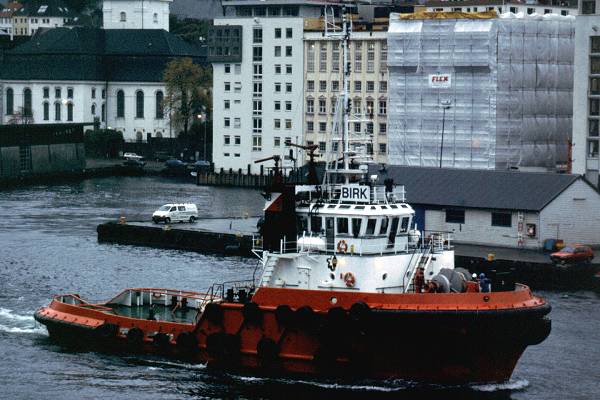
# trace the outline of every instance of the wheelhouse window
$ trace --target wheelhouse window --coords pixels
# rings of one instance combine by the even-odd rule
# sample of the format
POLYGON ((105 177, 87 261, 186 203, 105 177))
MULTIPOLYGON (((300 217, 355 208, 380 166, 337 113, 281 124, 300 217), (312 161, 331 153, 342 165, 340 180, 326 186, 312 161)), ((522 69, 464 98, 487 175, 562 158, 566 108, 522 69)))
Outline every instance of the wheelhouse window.
POLYGON ((491 225, 493 226, 504 227, 511 227, 512 225, 512 215, 511 213, 503 212, 492 212, 491 217, 491 225))
POLYGON ((379 234, 382 235, 388 234, 387 233, 389 223, 389 219, 387 218, 385 218, 381 220, 381 224, 379 234))
POLYGON ((465 210, 463 209, 446 209, 446 222, 449 223, 455 223, 464 224, 465 222, 465 210))
POLYGON ((312 216, 310 220, 311 228, 311 232, 316 233, 320 233, 322 229, 322 218, 317 216, 312 216))
POLYGON ((404 233, 408 232, 410 218, 408 217, 403 217, 401 221, 401 224, 400 233, 404 233))
POLYGON ((362 218, 352 218, 352 232, 354 237, 357 238, 360 234, 361 227, 362 223, 362 218))
POLYGON ((368 219, 365 233, 367 235, 374 235, 377 221, 377 219, 368 219))
POLYGON ((337 226, 337 234, 348 234, 348 218, 336 218, 337 226))

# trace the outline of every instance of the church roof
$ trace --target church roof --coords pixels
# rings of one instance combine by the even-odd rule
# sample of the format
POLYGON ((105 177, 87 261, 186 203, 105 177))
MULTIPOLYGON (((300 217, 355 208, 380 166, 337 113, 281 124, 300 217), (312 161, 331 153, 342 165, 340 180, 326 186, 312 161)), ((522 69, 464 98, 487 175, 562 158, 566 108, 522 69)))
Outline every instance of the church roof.
POLYGON ((78 27, 73 29, 63 28, 51 29, 34 35, 31 40, 5 53, 0 74, 0 78, 6 80, 100 80, 123 81, 161 81, 165 65, 172 59, 182 57, 191 57, 197 62, 203 62, 205 58, 205 50, 199 46, 195 46, 163 30, 150 30, 122 29, 106 30, 95 28, 78 27))

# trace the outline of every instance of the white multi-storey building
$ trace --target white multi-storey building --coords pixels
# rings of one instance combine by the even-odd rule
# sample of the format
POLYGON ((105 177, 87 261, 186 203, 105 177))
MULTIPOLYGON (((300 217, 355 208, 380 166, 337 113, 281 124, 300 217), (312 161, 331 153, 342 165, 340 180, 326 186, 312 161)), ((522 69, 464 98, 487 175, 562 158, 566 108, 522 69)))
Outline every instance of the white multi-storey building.
POLYGON ((33 35, 41 29, 48 29, 61 27, 71 22, 78 15, 74 11, 67 7, 62 0, 44 0, 36 2, 31 2, 25 5, 17 11, 14 12, 12 19, 14 35, 25 36, 29 36, 33 35))
MULTIPOLYGON (((372 142, 368 147, 377 162, 387 163, 387 105, 388 99, 387 44, 385 31, 355 31, 350 35, 348 59, 350 63, 349 93, 351 98, 350 104, 352 115, 365 121, 352 123, 349 129, 353 132, 366 132, 372 135, 372 142)), ((330 139, 337 99, 343 89, 342 84, 343 62, 339 40, 326 37, 322 31, 306 31, 304 34, 305 69, 304 104, 305 118, 304 125, 305 141, 307 145, 318 144, 320 153, 332 150, 338 151, 327 147, 338 145, 330 139)))
MULTIPOLYGON (((276 155, 284 159, 290 149, 286 142, 302 144, 303 106, 304 91, 303 18, 319 16, 323 3, 317 0, 308 3, 267 1, 222 1, 225 17, 214 19, 214 28, 209 35, 209 51, 208 60, 213 62, 213 159, 216 170, 241 170, 245 173, 258 173, 262 165, 254 164, 256 160, 276 155)), ((289 157, 284 162, 284 167, 293 166, 289 157)), ((293 158, 299 158, 295 150, 293 158)))
POLYGON ((103 14, 103 24, 105 29, 163 29, 169 32, 169 7, 173 0, 103 0, 102 10, 103 14))
POLYGON ((415 7, 415 12, 422 10, 432 12, 476 12, 495 11, 498 13, 503 13, 510 12, 514 14, 521 13, 529 15, 536 14, 540 15, 551 14, 564 16, 573 15, 577 15, 578 11, 577 6, 577 1, 562 0, 560 1, 550 1, 545 4, 541 4, 535 0, 521 1, 485 0, 463 0, 453 1, 436 0, 432 1, 427 1, 423 4, 415 7))
POLYGON ((0 35, 14 35, 13 26, 13 18, 14 13, 18 11, 22 6, 19 2, 11 2, 0 8, 0 35))
POLYGON ((575 24, 574 88, 573 93, 573 129, 572 133, 573 147, 573 173, 585 174, 587 179, 597 187, 600 183, 600 46, 600 2, 593 0, 586 0, 581 2, 579 12, 575 24))

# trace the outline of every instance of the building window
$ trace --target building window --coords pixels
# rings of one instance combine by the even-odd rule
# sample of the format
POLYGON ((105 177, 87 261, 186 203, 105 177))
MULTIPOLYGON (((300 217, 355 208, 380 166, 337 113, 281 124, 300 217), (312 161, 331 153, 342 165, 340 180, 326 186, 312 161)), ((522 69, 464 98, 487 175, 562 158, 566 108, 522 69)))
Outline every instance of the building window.
POLYGON ((327 112, 326 105, 326 99, 322 98, 320 98, 319 101, 319 112, 320 114, 324 114, 327 112))
POLYGON ((234 137, 234 145, 240 145, 241 143, 241 136, 238 135, 234 137))
POLYGON ((281 138, 279 137, 274 137, 274 142, 273 146, 276 147, 280 147, 281 143, 281 138))
POLYGON ((230 108, 230 100, 224 100, 224 108, 225 110, 229 110, 230 108))
POLYGON ((288 82, 287 84, 286 82, 286 93, 291 93, 292 91, 292 83, 288 82))
POLYGON ((32 94, 31 89, 27 88, 25 88, 23 92, 23 115, 27 117, 31 117, 32 115, 32 94))
POLYGON ((595 14, 595 0, 584 0, 582 3, 582 14, 584 15, 595 14))
POLYGON ((593 139, 595 140, 588 140, 588 158, 598 158, 599 148, 599 144, 598 139, 593 139))
POLYGON ((279 119, 274 119, 274 129, 280 129, 281 127, 281 120, 279 119))
POLYGON ((354 125, 354 132, 356 133, 360 133, 361 131, 361 123, 359 122, 355 122, 354 125))
POLYGON ((254 82, 253 85, 253 96, 256 97, 262 97, 262 82, 254 82))
POLYGON ((73 88, 67 88, 67 98, 72 99, 73 97, 73 88))
POLYGON ((281 102, 279 101, 274 101, 274 110, 276 111, 280 111, 281 109, 281 102))
POLYGON ((292 74, 292 65, 290 64, 286 64, 286 74, 292 74))
POLYGON ((290 119, 286 119, 285 122, 285 129, 289 129, 288 130, 292 129, 292 120, 290 119))
POLYGON ((122 22, 126 22, 126 13, 124 12, 120 12, 120 21, 122 22))
POLYGON ((262 100, 253 100, 253 115, 261 115, 262 113, 262 100))
POLYGON ((136 93, 136 118, 144 118, 144 95, 143 91, 139 90, 136 93))
POLYGON ((307 126, 307 132, 313 132, 314 130, 314 122, 312 121, 308 121, 306 122, 307 126))
POLYGON ((336 42, 332 43, 333 48, 332 49, 332 71, 335 72, 339 72, 340 68, 340 55, 339 46, 336 42))
POLYGON ((306 113, 311 114, 315 113, 314 112, 314 99, 307 99, 306 102, 306 113))
POLYGON ((367 134, 372 135, 373 133, 373 123, 371 122, 367 122, 366 125, 366 130, 367 134))
POLYGON ((315 46, 314 42, 308 42, 307 49, 307 72, 314 72, 315 60, 315 46))
POLYGON ((353 109, 353 113, 358 115, 362 114, 361 101, 361 99, 356 97, 352 103, 353 109))
POLYGON ((262 60, 262 47, 258 46, 254 46, 253 49, 253 61, 256 62, 261 62, 262 60))
POLYGON ((258 135, 254 135, 252 138, 252 151, 262 151, 262 137, 258 135))
POLYGON ((230 119, 229 117, 225 117, 224 120, 224 127, 228 128, 229 126, 230 128, 230 119))
POLYGON ((382 94, 383 93, 387 92, 387 81, 380 81, 379 84, 379 90, 382 94))
POLYGON ((285 51, 286 58, 287 57, 292 57, 292 46, 286 46, 285 51))
POLYGON ((357 92, 361 92, 362 88, 362 82, 360 81, 354 81, 354 91, 357 92))
POLYGON ((225 135, 224 138, 224 145, 228 146, 229 144, 230 146, 230 135, 225 135))
POLYGON ((594 116, 599 116, 600 114, 600 99, 593 99, 593 98, 589 100, 590 107, 589 111, 589 115, 594 116))
MULTIPOLYGON (((43 90, 43 98, 47 99, 48 97, 49 99, 49 87, 44 87, 43 90)), ((94 96, 91 97, 94 98, 94 96)), ((94 93, 93 91, 92 93, 94 93)))
POLYGON ((281 28, 275 28, 274 31, 274 37, 277 39, 281 38, 282 31, 281 28))
POLYGON ((44 102, 43 105, 43 117, 44 121, 48 121, 50 119, 49 114, 49 104, 48 102, 44 102))
POLYGON ((308 80, 307 83, 307 91, 312 92, 314 91, 314 80, 308 80))
POLYGON ((280 64, 276 64, 275 67, 275 74, 281 74, 282 68, 281 70, 281 66, 280 64))
POLYGON ((512 215, 511 213, 503 212, 492 212, 491 217, 491 224, 492 226, 503 227, 511 227, 512 223, 512 215))
POLYGON ((238 130, 241 126, 241 118, 237 117, 235 118, 234 119, 234 128, 238 128, 238 130))
POLYGON ((19 146, 20 169, 22 172, 27 171, 31 171, 32 169, 32 165, 31 146, 19 146))
POLYGON ((275 46, 274 49, 274 56, 276 57, 280 57, 281 55, 281 46, 275 46))
POLYGON ((104 122, 106 118, 106 107, 104 102, 101 107, 101 120, 104 122))
POLYGON ((330 102, 331 106, 331 114, 335 114, 336 110, 337 97, 332 97, 330 102))
POLYGON ((589 119, 588 121, 589 127, 588 132, 588 136, 593 137, 598 137, 599 135, 599 123, 600 121, 597 119, 589 119))
POLYGON ((285 111, 291 111, 292 109, 292 102, 290 101, 286 101, 285 104, 285 111))
POLYGON ((366 90, 368 92, 374 92, 375 88, 374 81, 367 81, 366 90))
POLYGON ((451 209, 446 209, 446 215, 445 219, 446 223, 453 223, 464 224, 465 222, 465 210, 463 209, 455 209, 449 208, 451 209))
POLYGON ((354 73, 358 73, 362 71, 362 46, 360 42, 356 42, 354 45, 354 73))
POLYGON ((73 121, 73 104, 69 102, 67 105, 67 121, 73 121))
POLYGON ((591 39, 591 53, 600 53, 600 36, 592 36, 591 39))
POLYGON ((326 92, 327 90, 327 81, 323 80, 319 81, 319 86, 320 84, 319 91, 322 92, 326 92))
POLYGON ((379 153, 385 155, 387 152, 387 148, 386 143, 380 143, 379 146, 379 153))
POLYGON ((162 91, 157 91, 155 97, 155 101, 156 105, 155 116, 156 119, 163 119, 164 117, 164 95, 162 91))
POLYGON ((281 84, 280 82, 276 82, 274 85, 274 90, 276 93, 280 93, 281 91, 281 84))
POLYGON ((254 28, 253 31, 253 43, 258 44, 262 43, 262 28, 254 28))
POLYGON ((262 133, 262 118, 257 117, 253 117, 253 133, 262 133))
POLYGON ((322 133, 326 132, 327 128, 327 123, 325 122, 319 122, 319 132, 322 133))
POLYGON ((231 65, 229 64, 224 64, 224 72, 225 74, 229 74, 231 71, 231 65))
POLYGON ((375 43, 371 42, 369 42, 367 48, 367 72, 372 73, 374 72, 375 54, 375 43))
POLYGON ((335 80, 333 81, 331 81, 331 91, 334 92, 338 92, 339 90, 339 81, 335 80))
POLYGON ((380 100, 379 103, 379 114, 382 115, 386 115, 387 113, 387 101, 385 100, 380 100))
POLYGON ((6 92, 6 114, 9 115, 13 115, 14 113, 14 93, 12 88, 8 88, 6 92))
POLYGON ((379 134, 381 135, 385 135, 387 132, 387 124, 385 123, 380 123, 379 126, 379 134))
POLYGON ((326 151, 326 142, 324 141, 320 141, 319 144, 319 151, 324 152, 326 151))
POLYGON ((55 105, 55 121, 60 121, 61 119, 61 106, 60 102, 56 102, 55 105))
POLYGON ((155 13, 153 15, 153 21, 154 23, 158 23, 158 15, 159 14, 155 13))
POLYGON ((327 70, 327 44, 323 42, 320 46, 320 53, 319 62, 320 60, 319 67, 319 72, 326 72, 327 70))
POLYGON ((253 79, 262 79, 262 64, 254 64, 253 67, 253 79))
POLYGON ((224 82, 224 91, 226 92, 230 92, 231 88, 231 83, 229 82, 224 82))
POLYGON ((90 110, 92 115, 95 116, 96 114, 96 104, 92 104, 91 106, 91 110, 90 110))
POLYGON ((293 34, 293 32, 292 28, 286 28, 286 38, 292 38, 293 34))
POLYGON ((117 93, 117 100, 116 104, 117 108, 117 118, 124 118, 125 114, 125 98, 123 90, 119 90, 117 93))

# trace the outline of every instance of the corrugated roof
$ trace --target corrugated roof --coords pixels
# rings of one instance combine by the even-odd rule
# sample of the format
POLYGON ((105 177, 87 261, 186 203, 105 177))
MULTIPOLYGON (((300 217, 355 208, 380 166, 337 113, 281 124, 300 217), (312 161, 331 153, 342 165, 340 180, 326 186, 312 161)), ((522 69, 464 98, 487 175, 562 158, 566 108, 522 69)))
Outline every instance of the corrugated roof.
POLYGON ((576 181, 581 179, 581 175, 513 171, 473 170, 423 167, 387 166, 387 173, 379 172, 379 180, 381 184, 385 178, 393 178, 395 183, 405 186, 407 201, 412 204, 419 205, 461 207, 467 208, 498 209, 532 211, 540 211, 563 191, 576 181))

